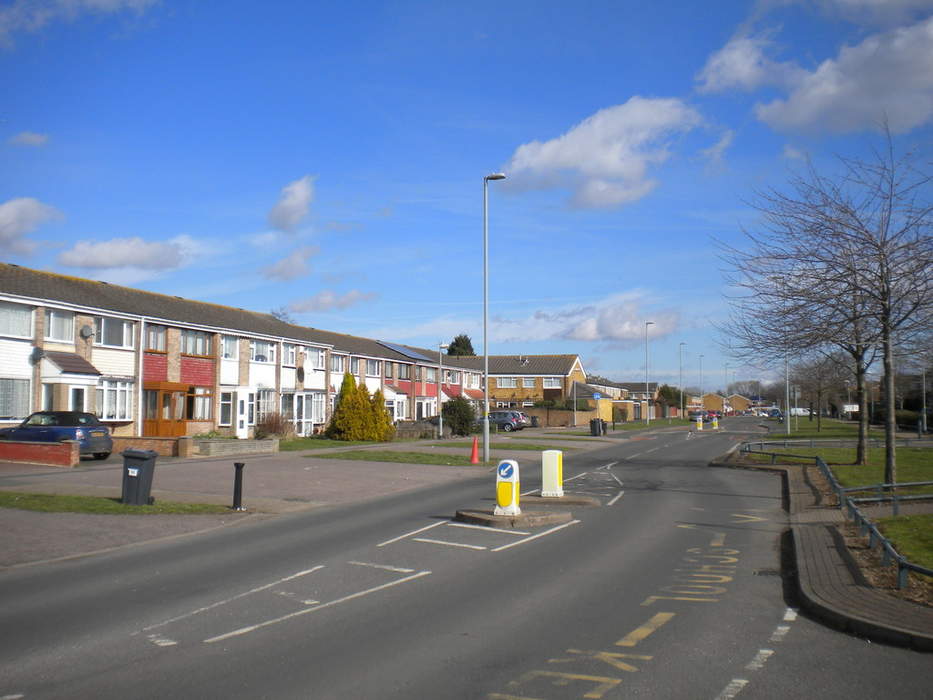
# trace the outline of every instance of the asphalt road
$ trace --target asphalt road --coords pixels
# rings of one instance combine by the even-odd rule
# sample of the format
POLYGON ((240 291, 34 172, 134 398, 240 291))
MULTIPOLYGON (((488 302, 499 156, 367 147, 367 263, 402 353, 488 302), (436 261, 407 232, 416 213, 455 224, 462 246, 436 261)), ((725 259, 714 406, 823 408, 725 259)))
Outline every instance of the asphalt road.
MULTIPOLYGON (((513 698, 607 698, 631 696, 674 698, 929 697, 930 656, 873 644, 825 628, 797 614, 779 575, 780 537, 786 525, 778 476, 705 466, 735 442, 735 436, 708 433, 687 439, 682 431, 625 441, 595 452, 565 456, 565 491, 599 497, 602 507, 576 508, 571 523, 516 532, 464 527, 449 520, 457 509, 492 507, 491 476, 356 505, 289 515, 254 525, 82 559, 3 573, 0 587, 0 698, 513 698)), ((523 491, 538 488, 538 475, 525 468, 523 491)))

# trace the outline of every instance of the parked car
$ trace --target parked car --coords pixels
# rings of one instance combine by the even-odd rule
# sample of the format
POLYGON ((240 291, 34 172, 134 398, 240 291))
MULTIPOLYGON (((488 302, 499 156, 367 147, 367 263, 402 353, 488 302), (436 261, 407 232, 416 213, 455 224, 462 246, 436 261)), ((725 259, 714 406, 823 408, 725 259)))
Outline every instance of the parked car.
POLYGON ((493 411, 489 413, 490 425, 496 424, 500 430, 507 432, 524 429, 525 425, 522 421, 520 412, 516 411, 493 411))
POLYGON ((518 412, 522 423, 522 428, 528 427, 532 427, 533 423, 532 418, 527 415, 526 413, 522 412, 518 412))
POLYGON ((78 442, 80 455, 84 456, 91 455, 97 459, 105 459, 111 454, 113 445, 109 427, 101 423, 94 414, 74 411, 41 411, 29 415, 19 426, 0 429, 0 439, 35 442, 59 442, 67 440, 74 440, 78 442))

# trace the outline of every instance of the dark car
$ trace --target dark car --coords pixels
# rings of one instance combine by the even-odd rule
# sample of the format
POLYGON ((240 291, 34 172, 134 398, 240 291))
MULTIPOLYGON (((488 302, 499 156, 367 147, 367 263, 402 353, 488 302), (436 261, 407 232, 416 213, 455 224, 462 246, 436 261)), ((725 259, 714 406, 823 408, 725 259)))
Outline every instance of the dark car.
POLYGON ((490 425, 496 424, 499 430, 507 432, 524 429, 525 425, 522 420, 520 412, 508 410, 503 411, 493 411, 489 413, 489 419, 490 425))
POLYGON ((67 440, 75 440, 80 444, 79 451, 82 456, 91 455, 97 459, 106 459, 112 451, 112 442, 110 429, 93 414, 74 411, 40 411, 30 415, 18 426, 0 430, 0 439, 35 442, 59 442, 67 440))

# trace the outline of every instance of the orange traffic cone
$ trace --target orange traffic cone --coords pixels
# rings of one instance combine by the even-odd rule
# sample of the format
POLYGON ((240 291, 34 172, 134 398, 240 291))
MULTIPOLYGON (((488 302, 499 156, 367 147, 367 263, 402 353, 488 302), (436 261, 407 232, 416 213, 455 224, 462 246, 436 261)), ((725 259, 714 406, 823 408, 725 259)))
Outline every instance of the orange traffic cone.
POLYGON ((474 437, 471 456, 470 461, 471 464, 479 464, 478 447, 478 440, 476 436, 474 437))

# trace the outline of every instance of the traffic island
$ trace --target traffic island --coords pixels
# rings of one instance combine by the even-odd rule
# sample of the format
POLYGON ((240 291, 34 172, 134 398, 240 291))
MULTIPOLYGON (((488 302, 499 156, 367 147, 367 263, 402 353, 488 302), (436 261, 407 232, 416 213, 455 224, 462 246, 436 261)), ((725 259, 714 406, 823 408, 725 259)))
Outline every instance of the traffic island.
POLYGON ((456 512, 454 520, 469 524, 492 527, 507 528, 525 528, 568 523, 574 518, 569 511, 525 511, 515 515, 495 515, 493 511, 479 510, 462 510, 456 512))
POLYGON ((532 506, 568 506, 597 507, 603 505, 599 498, 579 495, 570 495, 566 494, 559 497, 544 497, 537 495, 526 495, 522 496, 522 503, 532 506))

